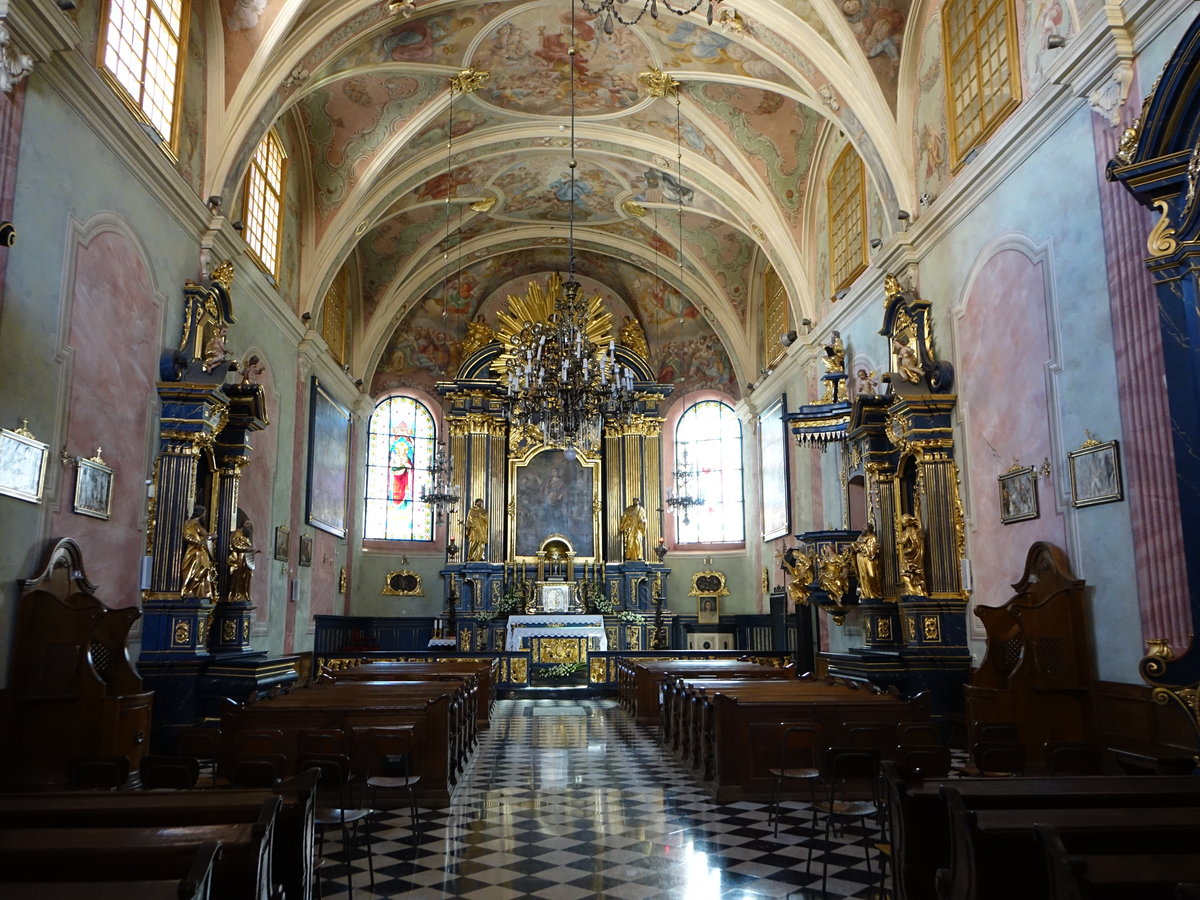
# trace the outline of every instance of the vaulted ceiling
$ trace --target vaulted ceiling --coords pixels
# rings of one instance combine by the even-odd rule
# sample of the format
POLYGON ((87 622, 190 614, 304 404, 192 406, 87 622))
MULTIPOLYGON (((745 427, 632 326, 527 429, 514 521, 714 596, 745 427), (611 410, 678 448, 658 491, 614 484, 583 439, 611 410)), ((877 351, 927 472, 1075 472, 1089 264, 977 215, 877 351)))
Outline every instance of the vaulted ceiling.
MULTIPOLYGON (((376 392, 401 383, 425 387, 452 374, 465 324, 481 313, 490 322, 509 293, 523 294, 526 282, 566 268, 569 202, 571 0, 489 3, 367 0, 221 0, 219 22, 208 22, 209 56, 225 60, 219 78, 210 76, 206 180, 213 193, 235 194, 250 154, 271 126, 289 143, 289 178, 301 180, 289 205, 297 224, 299 311, 314 311, 342 267, 351 271, 351 366, 376 392), (450 78, 468 67, 490 73, 478 91, 451 92, 450 78)), ((817 318, 828 297, 816 270, 826 237, 820 211, 829 154, 849 141, 865 161, 870 202, 880 209, 907 205, 912 190, 911 137, 902 139, 897 90, 912 77, 902 64, 911 0, 752 0, 718 3, 709 25, 706 4, 683 16, 660 6, 634 25, 615 24, 611 33, 575 0, 576 269, 586 290, 603 295, 617 323, 629 314, 643 325, 661 378, 738 394, 760 365, 757 315, 764 266, 773 265, 788 291, 793 316, 817 318), (655 98, 639 85, 639 73, 661 68, 679 82, 678 98, 655 98)), ((626 19, 638 14, 637 0, 616 4, 626 19)))

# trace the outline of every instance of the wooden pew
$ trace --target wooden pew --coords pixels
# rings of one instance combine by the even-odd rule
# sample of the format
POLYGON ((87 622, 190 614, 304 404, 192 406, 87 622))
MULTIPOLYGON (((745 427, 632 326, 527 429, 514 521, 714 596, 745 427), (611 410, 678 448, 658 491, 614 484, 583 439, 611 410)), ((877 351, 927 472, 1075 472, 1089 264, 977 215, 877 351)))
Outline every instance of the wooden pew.
POLYGON ((668 671, 661 676, 659 689, 661 738, 664 745, 678 752, 682 735, 686 732, 685 721, 690 712, 687 706, 691 686, 699 685, 712 689, 719 685, 723 686, 751 681, 762 681, 795 683, 794 669, 759 666, 752 670, 739 670, 733 673, 721 672, 718 676, 711 673, 693 674, 668 671))
POLYGON ((223 849, 213 871, 212 892, 223 900, 275 900, 271 866, 275 821, 282 800, 276 796, 263 802, 257 820, 251 823, 209 824, 180 826, 0 827, 0 879, 7 882, 35 882, 45 880, 48 873, 65 881, 126 881, 133 872, 151 881, 175 878, 193 862, 197 852, 207 844, 218 843, 223 849))
POLYGON ((1036 829, 1043 852, 1049 881, 1049 900, 1091 900, 1099 895, 1109 900, 1177 900, 1176 885, 1200 882, 1200 845, 1192 834, 1190 847, 1181 852, 1166 852, 1159 842, 1149 847, 1144 846, 1147 831, 1108 833, 1108 840, 1100 844, 1048 825, 1038 825, 1036 829))
MULTIPOLYGON (((775 668, 737 660, 687 659, 663 660, 624 660, 618 667, 618 691, 622 704, 639 725, 658 725, 661 701, 660 694, 663 676, 669 673, 694 678, 736 678, 779 677, 768 674, 775 668)), ((781 668, 774 671, 794 674, 794 670, 781 668)))
POLYGON ((484 661, 470 660, 444 660, 440 661, 398 662, 367 662, 354 667, 335 670, 324 670, 336 681, 384 681, 456 679, 473 680, 478 696, 476 712, 478 728, 485 729, 489 726, 491 713, 495 699, 494 685, 496 680, 495 673, 499 666, 499 660, 484 661))
POLYGON ((297 758, 297 737, 304 730, 343 730, 349 737, 354 727, 365 725, 414 725, 414 744, 413 773, 421 776, 418 794, 421 801, 441 805, 448 803, 458 769, 464 762, 467 747, 461 717, 461 686, 453 682, 340 682, 331 684, 316 684, 248 706, 226 711, 222 721, 223 733, 233 736, 240 730, 277 729, 284 733, 285 743, 282 753, 293 768, 297 758))
POLYGON ((844 721, 875 722, 886 725, 902 721, 924 722, 930 720, 925 697, 904 700, 891 694, 824 681, 772 681, 756 680, 708 690, 702 680, 692 686, 698 693, 699 712, 692 711, 689 741, 697 749, 693 755, 693 772, 719 802, 747 799, 769 799, 775 782, 768 769, 778 763, 780 722, 805 722, 817 726, 829 746, 837 742, 844 721))
MULTIPOLYGON (((1147 849, 1157 847, 1164 855, 1195 849, 1200 832, 1200 808, 1193 806, 1159 807, 1154 794, 1140 794, 1140 804, 1118 806, 1053 806, 1029 808, 969 808, 963 796, 955 787, 945 786, 940 790, 948 812, 951 834, 950 865, 937 873, 938 897, 957 900, 1047 900, 1050 895, 1050 879, 1037 838, 1036 826, 1046 826, 1089 842, 1098 853, 1120 851, 1136 841, 1147 849)), ((1129 804, 1136 798, 1127 794, 1123 799, 1129 804)))
POLYGON ((951 855, 948 811, 940 793, 943 786, 956 789, 970 808, 1015 809, 1021 811, 1053 807, 1102 808, 1146 806, 1148 796, 1159 806, 1200 806, 1200 779, 1188 776, 1077 776, 1053 778, 970 778, 922 779, 903 775, 894 762, 884 760, 882 767, 887 803, 896 895, 901 900, 924 900, 935 896, 935 872, 940 868, 949 869, 951 855))
POLYGON ((312 900, 315 795, 317 784, 315 773, 305 773, 270 790, 209 789, 181 791, 72 792, 0 795, 0 829, 56 827, 101 827, 213 825, 256 822, 265 803, 277 797, 282 802, 275 820, 271 865, 273 880, 282 886, 289 900, 312 900))
POLYGON ((198 849, 188 870, 180 879, 115 881, 109 882, 83 881, 69 882, 53 881, 3 884, 3 896, 8 900, 210 900, 213 868, 221 850, 219 843, 204 844, 198 849))

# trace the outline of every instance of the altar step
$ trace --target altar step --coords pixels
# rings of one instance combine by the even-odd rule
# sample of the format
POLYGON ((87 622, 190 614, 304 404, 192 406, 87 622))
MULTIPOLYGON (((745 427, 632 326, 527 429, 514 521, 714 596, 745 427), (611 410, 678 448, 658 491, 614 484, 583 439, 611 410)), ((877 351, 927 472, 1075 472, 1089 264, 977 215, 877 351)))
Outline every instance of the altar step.
POLYGON ((506 690, 500 688, 496 693, 497 699, 505 700, 514 699, 526 700, 541 699, 574 700, 587 699, 594 699, 604 697, 615 697, 615 689, 606 689, 602 687, 593 687, 585 685, 565 685, 561 686, 540 686, 506 690))

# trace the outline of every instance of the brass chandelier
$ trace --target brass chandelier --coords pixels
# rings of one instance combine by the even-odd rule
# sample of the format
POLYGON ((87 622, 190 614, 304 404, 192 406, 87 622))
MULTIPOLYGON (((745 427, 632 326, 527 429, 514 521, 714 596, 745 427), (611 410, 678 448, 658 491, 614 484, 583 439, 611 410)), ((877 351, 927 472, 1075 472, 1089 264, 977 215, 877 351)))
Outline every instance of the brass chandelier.
MULTIPOLYGON (((545 296, 532 289, 523 310, 517 300, 516 315, 500 313, 499 319, 501 338, 507 346, 499 362, 503 365, 509 420, 515 431, 527 438, 536 437, 545 445, 563 448, 571 459, 580 451, 589 453, 599 448, 604 423, 628 421, 638 407, 633 370, 617 360, 615 341, 611 338, 610 318, 597 295, 585 300, 575 276, 574 227, 576 198, 575 115, 576 62, 574 8, 572 2, 570 61, 570 197, 568 243, 568 278, 564 285, 557 274, 550 276, 545 296)), ((510 297, 510 309, 516 299, 510 297)))

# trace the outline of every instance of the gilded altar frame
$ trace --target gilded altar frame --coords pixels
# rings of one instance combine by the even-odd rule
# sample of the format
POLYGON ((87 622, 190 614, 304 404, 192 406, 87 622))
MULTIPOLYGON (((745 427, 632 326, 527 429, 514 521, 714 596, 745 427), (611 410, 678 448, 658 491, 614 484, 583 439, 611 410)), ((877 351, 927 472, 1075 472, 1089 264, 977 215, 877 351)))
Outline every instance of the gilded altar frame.
POLYGON ((539 445, 518 456, 511 456, 508 461, 506 531, 510 560, 535 564, 538 560, 537 550, 546 537, 553 534, 563 534, 576 552, 575 563, 588 563, 600 560, 602 543, 601 520, 601 467, 599 458, 578 452, 575 460, 567 460, 563 450, 539 445), (567 503, 555 501, 553 489, 539 482, 544 474, 553 474, 553 470, 566 471, 565 466, 579 466, 589 477, 590 484, 584 484, 581 478, 567 503), (542 454, 557 454, 557 456, 538 459, 542 454), (563 522, 563 514, 571 516, 571 521, 563 522), (590 539, 580 536, 590 529, 590 539), (534 470, 549 469, 549 473, 534 470))

